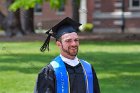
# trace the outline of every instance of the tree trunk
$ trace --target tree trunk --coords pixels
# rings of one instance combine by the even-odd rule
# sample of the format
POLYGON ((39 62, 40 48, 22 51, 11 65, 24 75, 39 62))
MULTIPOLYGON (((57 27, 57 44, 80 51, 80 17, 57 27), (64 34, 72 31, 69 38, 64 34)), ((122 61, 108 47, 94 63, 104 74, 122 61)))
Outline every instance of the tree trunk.
POLYGON ((5 24, 4 26, 5 16, 3 15, 4 14, 0 12, 0 29, 6 30, 5 29, 5 24))
POLYGON ((22 20, 22 26, 23 30, 26 34, 30 34, 35 33, 34 30, 34 21, 33 8, 30 8, 30 9, 22 11, 22 16, 21 14, 22 20))
MULTIPOLYGON (((8 15, 7 15, 6 19, 5 23, 6 21, 6 31, 5 29, 6 35, 11 37, 12 36, 21 36, 25 33, 22 31, 20 19, 20 11, 18 8, 18 10, 14 12, 10 11, 8 11, 8 15)), ((7 8, 9 8, 10 4, 12 4, 14 0, 7 0, 6 4, 7 2, 7 8)))
POLYGON ((80 0, 72 0, 72 13, 73 11, 72 16, 73 20, 77 21, 78 23, 79 21, 79 10, 80 4, 80 0))

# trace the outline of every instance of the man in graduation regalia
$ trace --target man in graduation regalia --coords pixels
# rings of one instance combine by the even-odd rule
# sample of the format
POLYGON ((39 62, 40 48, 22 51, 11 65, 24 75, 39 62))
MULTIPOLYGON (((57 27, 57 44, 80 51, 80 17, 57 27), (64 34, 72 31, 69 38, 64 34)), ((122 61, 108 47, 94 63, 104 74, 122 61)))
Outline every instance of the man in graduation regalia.
POLYGON ((83 60, 78 58, 77 56, 79 44, 79 40, 78 35, 77 33, 79 29, 78 29, 81 24, 78 23, 72 20, 71 18, 67 17, 64 19, 45 33, 48 34, 48 36, 45 42, 41 48, 42 53, 47 48, 49 51, 49 44, 50 38, 51 36, 55 38, 56 38, 56 45, 59 47, 60 51, 60 55, 55 58, 45 67, 44 67, 38 75, 35 88, 34 93, 100 93, 100 91, 97 77, 96 76, 95 70, 93 69, 92 65, 87 62, 83 60))

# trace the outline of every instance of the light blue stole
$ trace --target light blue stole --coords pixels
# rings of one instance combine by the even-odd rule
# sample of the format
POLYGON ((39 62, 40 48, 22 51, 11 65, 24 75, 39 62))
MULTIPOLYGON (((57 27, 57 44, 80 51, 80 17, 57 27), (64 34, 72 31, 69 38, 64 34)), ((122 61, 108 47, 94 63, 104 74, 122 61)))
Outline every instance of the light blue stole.
MULTIPOLYGON (((70 89, 69 80, 68 73, 66 69, 65 65, 60 56, 57 57, 50 63, 52 66, 55 72, 56 78, 56 87, 57 93, 70 93, 70 89)), ((86 88, 86 93, 94 93, 93 88, 93 77, 91 65, 83 60, 80 60, 81 63, 84 71, 86 88)))

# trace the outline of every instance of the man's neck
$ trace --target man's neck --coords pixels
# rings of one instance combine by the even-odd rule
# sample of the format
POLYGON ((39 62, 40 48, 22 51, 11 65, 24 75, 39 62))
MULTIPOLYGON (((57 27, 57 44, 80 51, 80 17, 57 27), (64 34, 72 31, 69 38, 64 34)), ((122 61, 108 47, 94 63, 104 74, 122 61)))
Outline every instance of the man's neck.
POLYGON ((62 56, 68 59, 72 59, 71 60, 75 59, 76 56, 65 55, 61 53, 62 56))

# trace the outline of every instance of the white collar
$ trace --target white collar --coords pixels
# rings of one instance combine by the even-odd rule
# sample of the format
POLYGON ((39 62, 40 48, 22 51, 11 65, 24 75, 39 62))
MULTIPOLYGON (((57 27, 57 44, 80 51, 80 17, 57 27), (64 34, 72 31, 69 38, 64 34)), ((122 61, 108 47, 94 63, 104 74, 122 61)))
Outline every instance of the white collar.
POLYGON ((65 57, 60 54, 61 59, 66 63, 71 66, 75 66, 79 64, 79 60, 78 60, 77 56, 72 60, 65 57))

